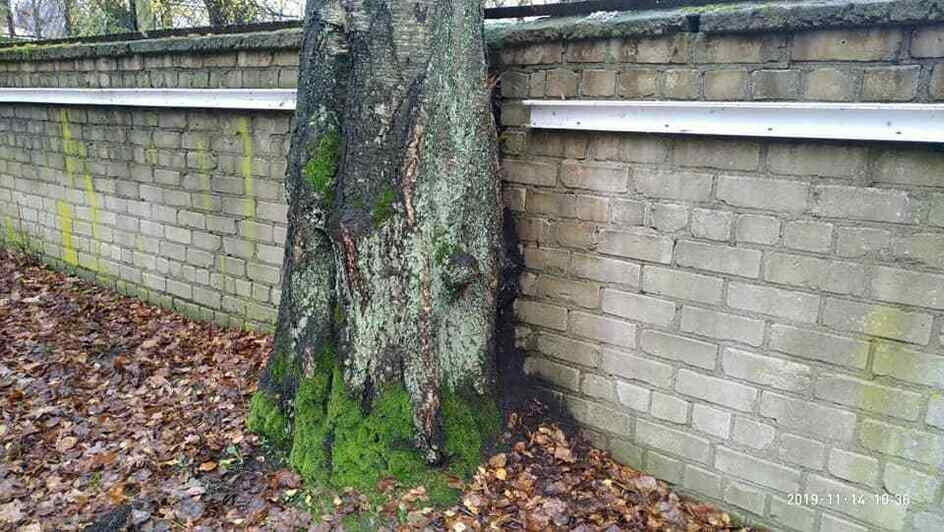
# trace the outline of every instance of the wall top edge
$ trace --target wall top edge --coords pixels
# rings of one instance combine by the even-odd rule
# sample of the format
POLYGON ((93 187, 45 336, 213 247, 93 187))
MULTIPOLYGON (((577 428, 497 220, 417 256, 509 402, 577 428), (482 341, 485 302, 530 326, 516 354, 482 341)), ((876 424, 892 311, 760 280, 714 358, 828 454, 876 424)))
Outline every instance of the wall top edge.
POLYGON ((225 52, 245 50, 299 49, 301 45, 302 30, 295 28, 282 30, 201 36, 170 37, 127 41, 80 44, 72 43, 44 45, 26 45, 0 49, 0 62, 25 62, 74 59, 92 59, 136 55, 175 54, 225 52))
POLYGON ((660 11, 595 13, 587 16, 544 18, 520 23, 496 22, 486 24, 486 40, 490 48, 496 49, 543 42, 649 36, 689 31, 695 31, 708 34, 733 33, 777 32, 901 25, 930 24, 944 21, 944 0, 811 0, 807 1, 762 1, 737 4, 721 4, 660 11))

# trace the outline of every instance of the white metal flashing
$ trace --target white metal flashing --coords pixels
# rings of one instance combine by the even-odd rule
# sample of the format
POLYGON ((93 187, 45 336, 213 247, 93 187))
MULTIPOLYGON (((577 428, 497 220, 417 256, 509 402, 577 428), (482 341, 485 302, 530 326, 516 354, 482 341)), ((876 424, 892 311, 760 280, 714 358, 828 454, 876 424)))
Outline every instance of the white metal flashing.
POLYGON ((530 108, 530 124, 532 128, 582 130, 764 137, 923 142, 944 142, 944 104, 811 103, 702 102, 576 100, 525 100, 523 104, 530 108))
POLYGON ((37 103, 70 105, 123 106, 175 108, 230 109, 271 110, 293 111, 296 103, 296 89, 137 89, 86 89, 64 88, 0 88, 0 103, 37 103))

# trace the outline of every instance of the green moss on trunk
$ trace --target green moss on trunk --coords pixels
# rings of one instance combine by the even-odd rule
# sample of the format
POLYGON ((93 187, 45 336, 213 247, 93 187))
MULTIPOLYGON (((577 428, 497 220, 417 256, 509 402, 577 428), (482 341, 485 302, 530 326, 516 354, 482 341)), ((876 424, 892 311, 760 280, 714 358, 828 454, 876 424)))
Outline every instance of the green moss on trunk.
POLYGON ((318 358, 312 375, 301 379, 298 386, 291 415, 282 411, 270 394, 261 391, 253 397, 248 426, 274 445, 288 451, 290 465, 311 485, 338 488, 353 487, 365 493, 373 491, 379 478, 392 477, 407 486, 424 485, 433 500, 444 504, 454 500, 456 492, 448 487, 444 473, 468 478, 482 460, 484 447, 500 428, 501 415, 494 400, 469 393, 443 393, 443 414, 445 439, 448 461, 443 468, 430 468, 414 445, 414 429, 410 396, 402 385, 390 386, 376 394, 367 412, 345 387, 342 372, 331 351, 326 348, 318 358))
POLYGON ((341 138, 337 130, 328 130, 321 136, 315 149, 311 150, 310 157, 304 167, 303 174, 306 180, 326 205, 333 201, 334 189, 334 180, 337 170, 341 138))

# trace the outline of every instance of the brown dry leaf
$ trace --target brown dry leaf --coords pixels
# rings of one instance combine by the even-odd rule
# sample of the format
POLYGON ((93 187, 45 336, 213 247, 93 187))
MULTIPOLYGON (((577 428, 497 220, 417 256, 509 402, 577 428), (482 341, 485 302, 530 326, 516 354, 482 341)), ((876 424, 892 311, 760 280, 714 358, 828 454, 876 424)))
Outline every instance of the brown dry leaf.
POLYGON ((60 452, 65 452, 73 448, 77 444, 78 440, 76 437, 71 436, 67 436, 60 439, 56 442, 56 450, 60 452))
POLYGON ((218 464, 214 461, 207 461, 202 463, 198 466, 198 470, 204 472, 208 472, 212 471, 217 468, 218 464))

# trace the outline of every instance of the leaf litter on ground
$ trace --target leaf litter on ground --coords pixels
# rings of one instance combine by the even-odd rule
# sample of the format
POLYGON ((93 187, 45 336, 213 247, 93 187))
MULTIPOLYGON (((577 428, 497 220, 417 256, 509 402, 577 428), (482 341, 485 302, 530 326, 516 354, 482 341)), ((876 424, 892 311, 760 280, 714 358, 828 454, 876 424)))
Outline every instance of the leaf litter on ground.
POLYGON ((380 480, 376 489, 387 498, 380 506, 350 488, 331 495, 328 511, 317 510, 299 476, 283 467, 244 426, 247 405, 272 344, 271 336, 199 323, 47 268, 20 254, 0 252, 0 530, 286 530, 339 531, 352 528, 352 516, 373 514, 373 528, 385 530, 651 530, 710 531, 739 529, 726 514, 709 505, 682 498, 654 478, 620 464, 579 436, 570 438, 558 425, 546 422, 543 405, 532 401, 526 412, 510 413, 498 447, 504 450, 486 459, 470 481, 449 478, 449 484, 463 493, 452 508, 431 508, 423 486, 400 486, 393 477, 380 480))

